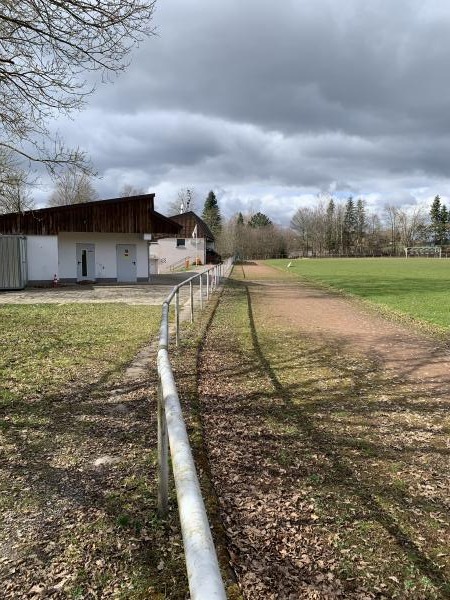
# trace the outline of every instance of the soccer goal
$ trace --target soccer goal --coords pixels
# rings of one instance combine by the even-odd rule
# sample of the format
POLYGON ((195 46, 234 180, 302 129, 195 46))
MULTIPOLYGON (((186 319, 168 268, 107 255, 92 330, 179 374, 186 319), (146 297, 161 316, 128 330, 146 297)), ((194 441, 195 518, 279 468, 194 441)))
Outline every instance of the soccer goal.
POLYGON ((405 247, 405 258, 416 257, 442 258, 442 246, 416 246, 412 247, 405 247))

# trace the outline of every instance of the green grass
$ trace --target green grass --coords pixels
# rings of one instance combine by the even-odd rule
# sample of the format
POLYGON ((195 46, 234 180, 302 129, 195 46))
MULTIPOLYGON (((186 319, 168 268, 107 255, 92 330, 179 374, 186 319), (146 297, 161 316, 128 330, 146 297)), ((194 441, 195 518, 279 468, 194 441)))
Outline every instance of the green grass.
POLYGON ((393 311, 405 314, 443 330, 450 328, 450 261, 433 259, 301 259, 290 260, 267 260, 269 265, 285 271, 288 263, 292 263, 289 272, 295 277, 327 285, 359 297, 393 311))
POLYGON ((2 383, 0 390, 0 403, 5 403, 26 396, 55 394, 67 386, 85 384, 118 370, 131 360, 138 348, 156 332, 160 318, 160 307, 131 306, 112 304, 68 304, 6 305, 0 306, 0 379, 2 383))

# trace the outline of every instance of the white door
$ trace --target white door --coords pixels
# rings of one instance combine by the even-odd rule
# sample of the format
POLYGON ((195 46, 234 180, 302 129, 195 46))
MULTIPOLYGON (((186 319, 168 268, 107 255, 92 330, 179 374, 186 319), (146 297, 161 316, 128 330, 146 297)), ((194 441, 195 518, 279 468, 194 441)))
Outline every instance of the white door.
POLYGON ((76 244, 77 273, 77 281, 95 281, 95 244, 76 244))
POLYGON ((150 258, 149 261, 149 271, 150 275, 154 275, 158 274, 158 259, 156 258, 150 258))
POLYGON ((117 244, 117 282, 128 282, 132 283, 137 281, 136 247, 136 244, 117 244))

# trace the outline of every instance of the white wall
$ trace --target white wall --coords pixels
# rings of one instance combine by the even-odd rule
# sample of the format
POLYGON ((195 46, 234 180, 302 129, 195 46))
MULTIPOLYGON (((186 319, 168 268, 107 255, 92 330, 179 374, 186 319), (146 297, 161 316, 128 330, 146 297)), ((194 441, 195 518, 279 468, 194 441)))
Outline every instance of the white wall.
POLYGON ((28 282, 39 281, 52 281, 55 274, 60 277, 58 265, 58 241, 57 236, 38 236, 30 235, 25 237, 27 238, 27 248, 28 282))
POLYGON ((116 244, 136 244, 137 277, 148 279, 148 242, 144 240, 141 234, 86 233, 59 233, 58 238, 59 272, 60 279, 77 279, 76 243, 91 243, 95 245, 95 271, 97 279, 117 279, 117 271, 116 244))
POLYGON ((197 255, 204 265, 205 263, 206 254, 205 251, 205 238, 198 238, 196 247, 196 240, 192 238, 185 238, 185 246, 177 247, 177 238, 164 238, 159 240, 157 244, 150 244, 150 256, 157 256, 159 273, 169 272, 171 266, 181 263, 187 259, 193 264, 197 255))

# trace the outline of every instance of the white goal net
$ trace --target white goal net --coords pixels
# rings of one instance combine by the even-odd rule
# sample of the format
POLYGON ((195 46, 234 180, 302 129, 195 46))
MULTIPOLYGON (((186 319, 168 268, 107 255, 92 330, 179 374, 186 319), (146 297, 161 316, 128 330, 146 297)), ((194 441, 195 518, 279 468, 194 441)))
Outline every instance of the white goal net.
POLYGON ((413 257, 424 257, 441 258, 442 254, 442 250, 441 246, 416 246, 412 247, 405 247, 405 254, 406 258, 413 257))

